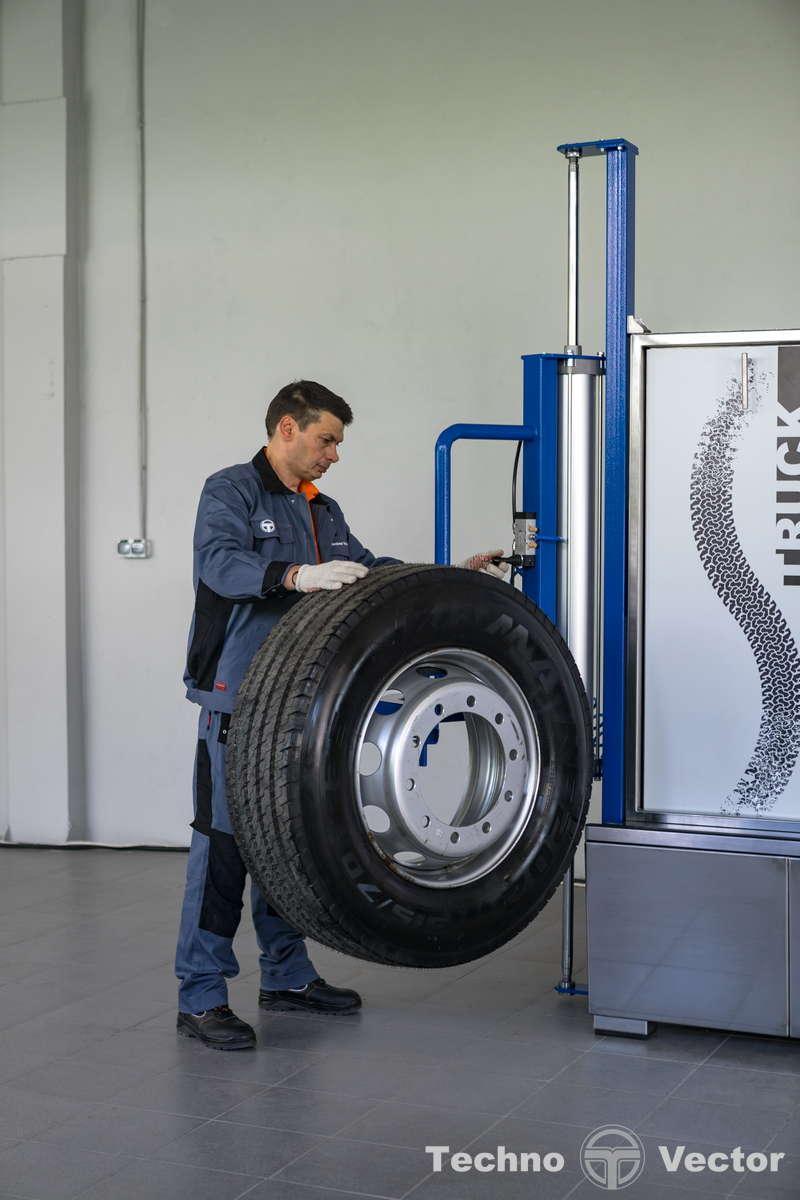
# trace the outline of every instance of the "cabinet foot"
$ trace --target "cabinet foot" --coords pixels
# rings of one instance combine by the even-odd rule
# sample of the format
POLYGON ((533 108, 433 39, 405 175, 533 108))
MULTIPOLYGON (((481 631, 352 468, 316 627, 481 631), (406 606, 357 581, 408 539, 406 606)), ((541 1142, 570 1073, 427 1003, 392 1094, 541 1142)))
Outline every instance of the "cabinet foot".
POLYGON ((656 1027, 654 1022, 648 1020, 598 1015, 594 1015, 594 1032, 598 1034, 624 1036, 642 1038, 647 1038, 653 1033, 656 1027))

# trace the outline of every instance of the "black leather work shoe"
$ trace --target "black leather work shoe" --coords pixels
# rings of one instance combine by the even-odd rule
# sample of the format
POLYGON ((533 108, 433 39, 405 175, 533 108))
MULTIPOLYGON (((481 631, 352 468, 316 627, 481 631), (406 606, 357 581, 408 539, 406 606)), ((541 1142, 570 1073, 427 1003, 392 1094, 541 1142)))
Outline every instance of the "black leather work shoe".
POLYGON ((228 1006, 218 1006, 201 1014, 178 1013, 177 1022, 177 1031, 180 1036, 196 1038, 213 1048, 223 1050, 237 1050, 254 1048, 256 1044, 256 1036, 253 1028, 234 1014, 228 1006))
POLYGON ((342 1014, 354 1012, 361 1007, 362 1001, 358 993, 353 990, 337 988, 326 983, 324 979, 318 978, 308 983, 301 991, 285 990, 259 990, 259 1006, 269 1011, 299 1011, 323 1014, 342 1014))

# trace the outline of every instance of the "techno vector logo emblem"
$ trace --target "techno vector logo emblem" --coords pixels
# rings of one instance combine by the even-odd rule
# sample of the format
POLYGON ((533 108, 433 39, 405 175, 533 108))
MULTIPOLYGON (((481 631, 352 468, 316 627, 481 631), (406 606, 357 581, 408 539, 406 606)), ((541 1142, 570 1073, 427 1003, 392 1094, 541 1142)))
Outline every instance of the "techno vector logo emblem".
POLYGON ((261 531, 268 534, 275 532, 275 526, 274 522, 270 519, 265 519, 260 522, 260 527, 261 531))
POLYGON ((595 1130, 585 1140, 580 1151, 580 1164, 586 1178, 598 1187, 611 1191, 624 1189, 641 1176, 645 1166, 645 1150, 642 1142, 633 1131, 621 1126, 607 1126, 595 1130))

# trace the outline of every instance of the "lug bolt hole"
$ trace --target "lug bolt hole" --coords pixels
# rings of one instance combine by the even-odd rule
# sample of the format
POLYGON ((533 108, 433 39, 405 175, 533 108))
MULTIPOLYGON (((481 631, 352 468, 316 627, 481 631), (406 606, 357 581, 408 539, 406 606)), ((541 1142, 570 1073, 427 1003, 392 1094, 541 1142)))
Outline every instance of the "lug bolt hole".
POLYGON ((415 781, 413 778, 409 778, 406 782, 406 788, 410 791, 414 789, 415 785, 415 781))
POLYGON ((518 757, 518 753, 516 749, 511 749, 509 753, 509 757, 511 761, 515 761, 518 757))
POLYGON ((482 824, 482 830, 484 834, 488 834, 491 830, 491 824, 488 820, 482 824))
POLYGON ((472 695, 471 695, 466 698, 466 703, 469 708, 474 707, 476 702, 476 698, 472 695))
POLYGON ((498 713, 495 717, 495 722, 498 726, 503 723, 503 713, 498 713))
POLYGON ((430 825, 431 818, 427 815, 425 815, 422 820, 423 827, 427 829, 430 825))
POLYGON ((459 840, 459 834, 456 832, 452 832, 450 839, 451 843, 457 843, 459 840))
POLYGON ((420 739, 419 735, 413 735, 411 741, 412 739, 412 745, 414 748, 418 748, 420 744, 420 739))
POLYGON ((442 715, 444 711, 443 704, 436 704, 434 710, 435 714, 438 716, 442 715))
POLYGON ((504 793, 504 799, 508 802, 512 801, 513 797, 513 792, 509 790, 504 793))

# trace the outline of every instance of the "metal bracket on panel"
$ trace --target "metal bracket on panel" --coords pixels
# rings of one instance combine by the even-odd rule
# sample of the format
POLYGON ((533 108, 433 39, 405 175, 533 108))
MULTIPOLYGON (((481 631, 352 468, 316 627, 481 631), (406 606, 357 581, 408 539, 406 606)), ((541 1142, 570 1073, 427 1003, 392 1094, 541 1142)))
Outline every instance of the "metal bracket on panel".
POLYGON ((608 151, 629 150, 634 154, 638 154, 638 148, 625 138, 616 138, 582 142, 560 144, 557 148, 558 152, 570 157, 576 154, 581 157, 593 157, 605 155, 608 151))
POLYGON ((643 323, 640 319, 633 315, 628 315, 627 320, 627 331, 629 335, 640 334, 648 334, 653 331, 643 323))

